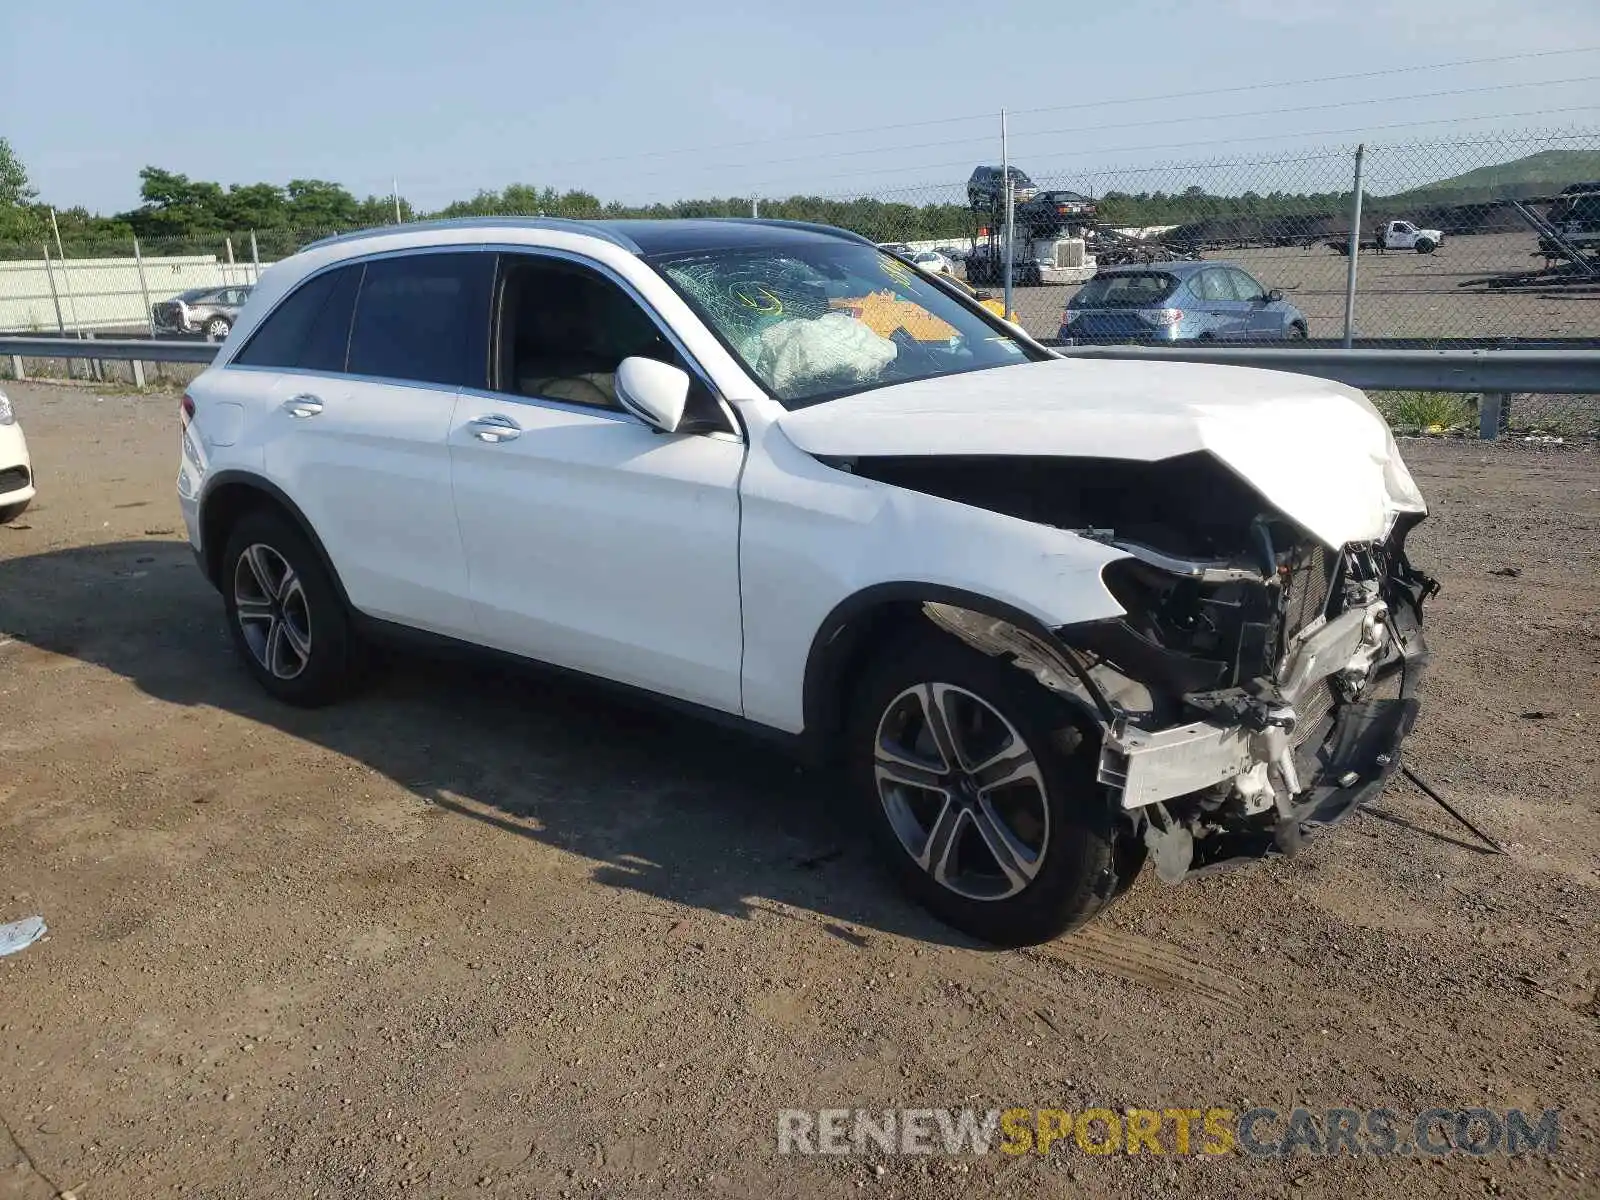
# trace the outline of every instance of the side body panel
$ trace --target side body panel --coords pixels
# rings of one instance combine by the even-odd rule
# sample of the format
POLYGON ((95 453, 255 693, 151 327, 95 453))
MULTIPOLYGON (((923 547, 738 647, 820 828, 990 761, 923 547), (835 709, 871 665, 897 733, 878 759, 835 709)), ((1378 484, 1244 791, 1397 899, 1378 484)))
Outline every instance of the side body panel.
POLYGON ((473 628, 462 545, 452 502, 448 435, 456 403, 456 389, 370 380, 364 377, 284 373, 275 380, 256 434, 262 444, 264 473, 295 500, 320 537, 353 605, 366 614, 451 636, 469 637, 473 628), (283 407, 301 396, 316 397, 323 410, 300 418, 283 407))
POLYGON ((464 392, 449 439, 456 508, 470 571, 469 589, 479 641, 494 647, 729 712, 740 712, 739 474, 746 448, 733 437, 660 434, 626 413, 486 393, 464 392), (506 418, 521 429, 512 440, 485 442, 476 436, 472 422, 487 416, 506 418))
POLYGON ((793 733, 804 727, 804 679, 814 637, 833 611, 857 594, 878 585, 907 583, 983 595, 1034 618, 1047 627, 1116 616, 1124 611, 1101 583, 1099 567, 1125 554, 1066 532, 854 476, 826 465, 795 447, 771 421, 775 403, 742 405, 753 444, 742 486, 741 564, 744 602, 744 709, 746 718, 793 733))

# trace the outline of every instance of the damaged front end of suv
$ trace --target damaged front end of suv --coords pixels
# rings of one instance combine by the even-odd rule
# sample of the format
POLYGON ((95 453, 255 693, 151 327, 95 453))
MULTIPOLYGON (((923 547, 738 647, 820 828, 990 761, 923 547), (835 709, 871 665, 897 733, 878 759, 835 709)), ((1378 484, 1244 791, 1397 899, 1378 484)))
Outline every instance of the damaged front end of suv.
POLYGON ((1053 458, 995 460, 910 458, 860 460, 858 474, 1061 528, 1123 554, 1100 572, 1123 615, 1056 628, 1047 639, 985 615, 939 603, 924 606, 929 619, 982 651, 1003 656, 1076 704, 1101 727, 1098 777, 1145 844, 1159 876, 1168 883, 1229 863, 1298 850, 1304 838, 1373 798, 1400 764, 1400 745, 1415 723, 1427 653, 1421 630, 1423 604, 1439 587, 1406 557, 1405 538, 1426 513, 1407 476, 1400 485, 1410 493, 1385 518, 1378 536, 1331 544, 1274 507, 1216 458, 1202 451, 1156 462, 1053 458))

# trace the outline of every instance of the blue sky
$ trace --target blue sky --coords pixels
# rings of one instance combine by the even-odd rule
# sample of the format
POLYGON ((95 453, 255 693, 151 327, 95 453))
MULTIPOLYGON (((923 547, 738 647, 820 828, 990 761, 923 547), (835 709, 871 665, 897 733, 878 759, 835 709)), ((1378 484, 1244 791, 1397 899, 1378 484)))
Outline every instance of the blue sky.
POLYGON ((997 159, 998 109, 1012 108, 1013 161, 1064 186, 1103 167, 1235 156, 1368 139, 1399 141, 1505 127, 1600 126, 1599 51, 1318 84, 1304 80, 1498 55, 1600 45, 1600 2, 1583 0, 1213 0, 1192 4, 1127 0, 1099 6, 1025 0, 985 7, 970 0, 756 2, 564 3, 481 0, 299 0, 193 7, 90 0, 0 1, 0 125, 48 202, 109 212, 137 204, 138 169, 147 163, 226 183, 311 177, 337 180, 359 195, 388 192, 391 178, 423 209, 515 181, 634 201, 710 195, 875 192, 964 179, 971 163, 997 159), (1298 85, 1142 104, 1101 102, 1298 79, 1298 85), (1315 106, 1487 87, 1501 90, 1325 108, 1315 106), (1483 115, 1494 119, 1383 130, 1384 125, 1483 115), (1506 116, 1589 105, 1589 111, 1506 116))

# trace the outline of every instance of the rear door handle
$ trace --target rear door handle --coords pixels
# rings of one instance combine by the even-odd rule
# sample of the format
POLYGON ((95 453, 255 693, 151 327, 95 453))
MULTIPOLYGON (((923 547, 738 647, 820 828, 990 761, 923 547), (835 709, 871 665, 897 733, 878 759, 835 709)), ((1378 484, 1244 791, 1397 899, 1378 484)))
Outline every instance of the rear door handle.
POLYGON ((477 439, 492 444, 513 440, 521 434, 522 430, 519 424, 509 417, 499 414, 490 414, 475 418, 468 422, 468 427, 477 439))
POLYGON ((320 398, 309 393, 305 393, 294 396, 282 404, 281 408, 294 418, 308 418, 319 414, 323 411, 324 405, 320 398))

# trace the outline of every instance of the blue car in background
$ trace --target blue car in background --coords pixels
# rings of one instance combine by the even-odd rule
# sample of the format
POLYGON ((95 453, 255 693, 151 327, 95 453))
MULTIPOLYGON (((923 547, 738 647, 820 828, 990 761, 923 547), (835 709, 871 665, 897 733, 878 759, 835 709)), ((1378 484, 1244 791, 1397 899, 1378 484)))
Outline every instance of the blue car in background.
POLYGON ((1237 264, 1209 261, 1185 261, 1102 269, 1082 287, 1066 306, 1059 335, 1064 342, 1300 339, 1308 336, 1307 318, 1276 289, 1268 290, 1237 264))

